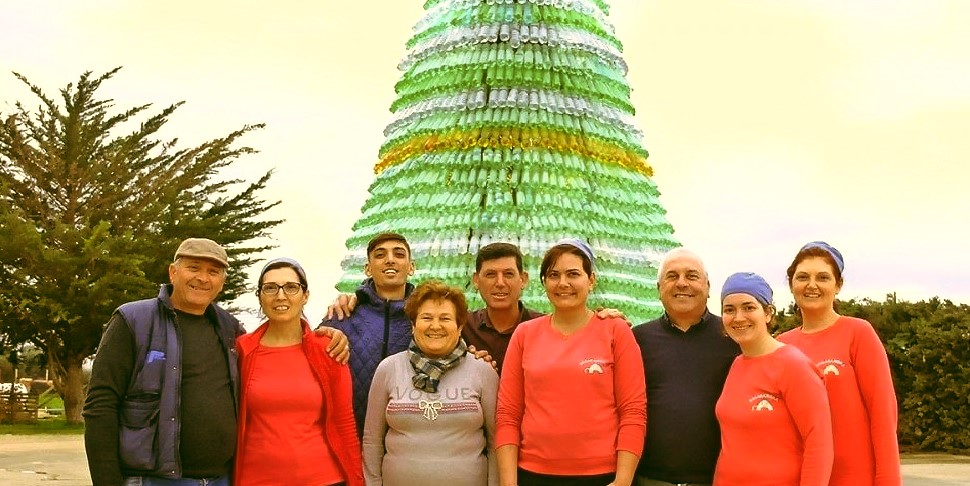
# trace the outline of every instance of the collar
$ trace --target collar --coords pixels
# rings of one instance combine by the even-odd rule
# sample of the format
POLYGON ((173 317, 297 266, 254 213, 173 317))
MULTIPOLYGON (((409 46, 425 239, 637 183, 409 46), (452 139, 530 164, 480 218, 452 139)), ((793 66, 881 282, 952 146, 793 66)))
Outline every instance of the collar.
POLYGON ((660 319, 664 328, 671 332, 675 331, 682 334, 693 332, 704 327, 709 318, 713 316, 706 307, 705 310, 700 319, 685 331, 674 325, 666 311, 660 319))
MULTIPOLYGON (((510 329, 502 334, 510 334, 517 326, 517 324, 531 319, 531 316, 528 310, 520 300, 518 303, 519 314, 518 323, 510 329)), ((488 328, 494 332, 499 333, 492 324, 489 314, 486 307, 479 311, 482 312, 483 318, 479 325, 479 329, 488 328)))
POLYGON ((358 304, 393 302, 398 302, 403 303, 410 295, 416 286, 410 282, 406 282, 405 287, 405 294, 404 299, 396 300, 386 300, 380 297, 377 293, 373 278, 367 278, 358 288, 355 292, 358 300, 358 304))
MULTIPOLYGON (((238 346, 246 353, 250 352, 258 346, 260 340, 267 330, 269 326, 269 321, 264 321, 257 329, 252 332, 239 337, 236 340, 238 346)), ((301 325, 303 332, 303 340, 304 342, 313 337, 314 333, 311 329, 308 322, 305 318, 301 318, 301 325)))

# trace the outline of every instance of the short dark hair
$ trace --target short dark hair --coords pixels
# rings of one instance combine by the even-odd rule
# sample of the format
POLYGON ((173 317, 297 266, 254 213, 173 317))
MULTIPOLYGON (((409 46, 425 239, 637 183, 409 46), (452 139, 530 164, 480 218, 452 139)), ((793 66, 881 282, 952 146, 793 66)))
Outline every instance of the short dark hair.
POLYGON ((452 302, 455 307, 456 314, 455 318, 459 328, 463 327, 468 322, 468 305, 463 291, 457 287, 450 286, 439 280, 427 280, 418 285, 407 298, 405 302, 404 311, 414 326, 418 311, 423 303, 430 300, 442 300, 452 302))
POLYGON ((523 256, 519 248, 515 245, 503 242, 496 242, 484 246, 480 248, 476 256, 476 272, 480 271, 484 262, 507 257, 514 257, 516 262, 517 270, 523 272, 523 256))
POLYGON ((387 241, 397 241, 403 243, 407 251, 410 260, 412 255, 410 246, 405 237, 397 233, 389 232, 385 232, 377 235, 368 242, 367 249, 367 257, 369 258, 372 251, 379 245, 387 241))
POLYGON ((546 253, 541 263, 540 270, 540 280, 544 281, 548 271, 553 264, 564 254, 572 254, 581 258, 584 271, 589 275, 593 274, 592 262, 587 254, 575 246, 568 244, 558 244, 549 249, 546 253))

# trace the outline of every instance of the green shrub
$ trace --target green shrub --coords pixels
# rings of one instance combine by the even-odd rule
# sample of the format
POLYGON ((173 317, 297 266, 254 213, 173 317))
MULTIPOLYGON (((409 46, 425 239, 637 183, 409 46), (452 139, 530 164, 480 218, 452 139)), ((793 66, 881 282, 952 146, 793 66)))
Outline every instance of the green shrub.
POLYGON ((914 304, 921 307, 911 320, 900 322, 898 332, 886 345, 893 367, 900 413, 899 435, 901 443, 921 450, 970 451, 970 395, 970 309, 964 305, 958 306, 948 301, 933 300, 914 304))

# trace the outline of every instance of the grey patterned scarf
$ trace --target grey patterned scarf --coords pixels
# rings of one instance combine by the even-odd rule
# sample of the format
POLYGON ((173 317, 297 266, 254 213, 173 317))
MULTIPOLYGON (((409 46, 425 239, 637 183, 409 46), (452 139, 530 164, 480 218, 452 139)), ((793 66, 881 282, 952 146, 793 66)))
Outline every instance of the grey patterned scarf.
POLYGON ((459 338, 456 348, 446 357, 439 359, 427 358, 412 338, 408 351, 408 358, 415 372, 412 381, 415 388, 431 393, 436 393, 441 378, 446 372, 460 363, 467 353, 467 346, 463 339, 459 338))

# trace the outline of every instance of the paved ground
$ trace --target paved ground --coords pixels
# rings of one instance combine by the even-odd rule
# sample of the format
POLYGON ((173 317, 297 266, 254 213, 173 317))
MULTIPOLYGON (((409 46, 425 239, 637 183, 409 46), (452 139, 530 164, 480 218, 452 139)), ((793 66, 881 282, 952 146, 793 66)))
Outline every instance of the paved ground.
MULTIPOLYGON (((0 435, 0 486, 90 486, 91 482, 88 474, 81 435, 0 435)), ((901 459, 905 486, 970 486, 970 457, 941 454, 907 454, 901 459)))
POLYGON ((90 486, 91 482, 87 467, 82 436, 78 435, 0 435, 0 486, 90 486))

